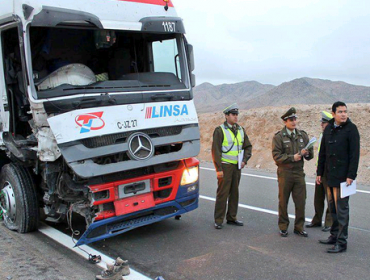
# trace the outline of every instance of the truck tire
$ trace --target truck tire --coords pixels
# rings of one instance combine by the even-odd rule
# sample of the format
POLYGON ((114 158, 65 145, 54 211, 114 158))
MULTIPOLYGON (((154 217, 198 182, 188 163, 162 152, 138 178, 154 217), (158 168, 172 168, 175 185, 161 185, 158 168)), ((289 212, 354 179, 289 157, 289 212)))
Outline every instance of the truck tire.
POLYGON ((33 231, 37 229, 39 220, 38 205, 36 190, 32 176, 25 167, 12 163, 3 166, 0 177, 0 188, 1 194, 0 201, 0 205, 3 212, 4 223, 7 228, 11 230, 17 231, 20 233, 25 233, 33 231))

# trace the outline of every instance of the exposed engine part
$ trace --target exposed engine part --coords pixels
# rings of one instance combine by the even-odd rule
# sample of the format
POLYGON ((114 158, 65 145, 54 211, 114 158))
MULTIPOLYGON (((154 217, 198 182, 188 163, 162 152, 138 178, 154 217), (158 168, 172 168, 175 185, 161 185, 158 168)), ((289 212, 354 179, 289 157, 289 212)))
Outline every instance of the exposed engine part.
POLYGON ((77 200, 81 200, 81 198, 86 198, 87 201, 87 195, 89 191, 89 188, 83 184, 79 184, 73 181, 71 177, 66 173, 60 173, 57 182, 57 192, 59 196, 59 198, 64 200, 68 202, 76 202, 77 200))
POLYGON ((38 140, 38 156, 41 161, 48 162, 52 162, 58 159, 61 155, 61 153, 57 145, 57 143, 53 134, 50 128, 48 127, 43 127, 37 131, 36 136, 38 140))
POLYGON ((31 102, 31 110, 33 118, 29 123, 32 129, 34 134, 38 141, 37 153, 40 160, 46 162, 53 162, 61 156, 61 153, 57 145, 54 135, 51 130, 48 123, 47 119, 47 115, 42 104, 34 103, 31 102))
POLYGON ((89 190, 88 186, 83 183, 79 183, 74 181, 68 173, 63 173, 61 179, 64 181, 66 186, 71 190, 77 192, 77 191, 84 192, 86 195, 89 191, 89 190))
POLYGON ((70 209, 71 210, 79 214, 84 217, 85 217, 86 224, 86 228, 88 228, 92 222, 95 215, 95 214, 90 206, 90 203, 87 201, 81 201, 71 204, 70 209))
POLYGON ((55 193, 55 191, 57 184, 57 180, 58 176, 61 172, 61 165, 58 163, 53 163, 45 163, 42 167, 42 172, 43 182, 46 186, 46 188, 45 188, 50 195, 55 193))
POLYGON ((31 109, 32 117, 34 118, 32 118, 34 125, 32 128, 36 127, 39 128, 44 127, 48 127, 49 125, 47 119, 47 115, 44 109, 44 105, 41 103, 35 103, 30 100, 31 109))
POLYGON ((45 204, 44 209, 43 207, 44 212, 47 217, 47 221, 53 222, 57 223, 62 222, 65 220, 67 212, 67 205, 62 203, 59 199, 56 194, 49 195, 46 191, 43 197, 43 201, 45 204))

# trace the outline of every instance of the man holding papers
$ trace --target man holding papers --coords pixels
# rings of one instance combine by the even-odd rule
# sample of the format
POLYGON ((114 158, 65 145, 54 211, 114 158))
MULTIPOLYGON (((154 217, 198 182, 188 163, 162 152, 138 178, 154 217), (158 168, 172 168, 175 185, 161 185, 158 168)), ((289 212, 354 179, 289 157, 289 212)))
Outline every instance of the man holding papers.
POLYGON ((348 228, 349 220, 349 196, 343 197, 340 194, 340 189, 349 187, 356 178, 359 161, 360 151, 360 137, 356 125, 352 123, 348 117, 347 108, 345 103, 338 101, 333 104, 332 109, 333 118, 325 129, 323 135, 320 148, 316 182, 319 185, 322 181, 322 176, 326 171, 326 181, 328 189, 328 195, 330 211, 332 215, 333 223, 331 229, 329 238, 325 240, 318 241, 324 244, 331 244, 335 245, 326 252, 331 253, 338 253, 346 251, 347 247, 348 228))
POLYGON ((226 214, 227 224, 239 226, 243 226, 243 222, 237 219, 237 215, 239 196, 239 184, 242 170, 251 156, 252 146, 245 132, 244 128, 237 124, 238 118, 238 105, 234 103, 223 110, 226 120, 224 123, 216 128, 213 135, 212 152, 213 160, 217 174, 218 184, 214 216, 216 229, 221 229, 226 214))
POLYGON ((272 155, 275 162, 278 167, 277 171, 279 188, 279 213, 278 224, 282 238, 288 236, 289 217, 287 209, 290 195, 291 193, 295 204, 296 215, 294 227, 294 233, 303 237, 309 236, 303 228, 305 220, 305 211, 306 191, 305 174, 303 169, 304 163, 304 159, 309 160, 313 158, 313 144, 316 139, 309 140, 307 133, 305 131, 297 129, 297 119, 296 110, 293 106, 281 117, 285 125, 283 129, 274 135, 272 143, 272 155))

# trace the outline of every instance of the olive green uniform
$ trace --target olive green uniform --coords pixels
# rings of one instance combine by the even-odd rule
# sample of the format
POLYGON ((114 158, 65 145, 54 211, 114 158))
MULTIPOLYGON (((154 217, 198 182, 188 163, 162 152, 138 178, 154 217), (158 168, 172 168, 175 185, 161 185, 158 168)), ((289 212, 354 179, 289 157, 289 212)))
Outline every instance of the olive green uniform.
MULTIPOLYGON (((324 211, 325 203, 324 204, 325 198, 328 198, 328 194, 327 191, 328 189, 326 177, 326 171, 322 177, 322 181, 321 185, 315 184, 314 203, 315 214, 310 224, 321 225, 324 211)), ((324 226, 327 227, 331 227, 332 225, 332 217, 329 208, 328 206, 326 210, 324 226)))
POLYGON ((308 144, 309 140, 307 133, 302 130, 295 129, 294 136, 289 133, 285 126, 281 131, 277 132, 273 138, 272 145, 272 153, 274 161, 278 167, 277 171, 279 190, 279 216, 278 223, 280 230, 287 230, 289 225, 288 204, 290 195, 291 193, 295 204, 295 216, 296 214, 294 230, 303 231, 303 227, 305 220, 305 211, 306 191, 305 174, 303 169, 304 163, 303 159, 309 160, 313 158, 313 148, 309 148, 309 156, 304 157, 299 161, 294 162, 294 155, 301 151, 308 144))
MULTIPOLYGON (((222 143, 224 139, 223 131, 221 127, 217 127, 215 130, 213 135, 212 152, 213 161, 217 172, 223 171, 223 178, 218 178, 218 184, 214 216, 215 223, 222 224, 224 219, 227 205, 228 203, 228 208, 226 218, 229 221, 236 221, 239 197, 239 190, 238 190, 241 174, 241 170, 239 169, 237 164, 226 163, 221 161, 222 153, 222 143)), ((252 146, 244 129, 242 127, 244 134, 244 141, 242 147, 244 153, 243 162, 246 164, 251 156, 252 146)), ((225 126, 229 127, 235 136, 239 128, 239 125, 235 124, 232 128, 225 122, 225 126)))
MULTIPOLYGON (((326 177, 326 171, 324 171, 324 173, 322 177, 322 183, 320 184, 315 183, 314 202, 315 215, 312 219, 311 224, 314 225, 321 225, 322 223, 322 219, 324 211, 325 204, 324 202, 326 197, 327 203, 327 207, 325 217, 324 227, 331 227, 332 225, 332 219, 330 211, 328 196, 328 189, 326 177)), ((330 113, 329 117, 323 113, 322 114, 322 122, 326 122, 332 118, 330 113)), ((320 150, 320 146, 322 138, 322 134, 321 133, 319 143, 318 152, 318 154, 320 150)), ((316 165, 317 167, 318 160, 318 156, 317 159, 316 165)))

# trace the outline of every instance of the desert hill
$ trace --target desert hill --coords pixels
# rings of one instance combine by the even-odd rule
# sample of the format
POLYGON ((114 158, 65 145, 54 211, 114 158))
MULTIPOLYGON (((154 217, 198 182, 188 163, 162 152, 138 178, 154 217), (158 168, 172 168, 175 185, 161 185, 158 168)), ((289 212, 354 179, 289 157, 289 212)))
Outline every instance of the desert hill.
POLYGON ((278 86, 251 81, 233 84, 226 84, 215 86, 209 83, 204 83, 198 86, 194 90, 194 98, 197 109, 200 113, 220 111, 232 102, 237 102, 241 109, 245 109, 272 106, 282 106, 288 104, 329 104, 339 100, 349 103, 370 103, 370 87, 353 85, 344 82, 319 79, 314 79, 305 77, 283 83, 278 86))
POLYGON ((194 98, 195 102, 198 112, 209 112, 218 111, 228 106, 231 100, 241 103, 241 101, 245 102, 256 97, 263 95, 275 86, 267 84, 262 84, 258 82, 254 81, 249 81, 240 83, 232 84, 226 84, 215 86, 209 83, 204 83, 198 86, 194 90, 194 98), (203 106, 206 104, 208 106, 203 106))

